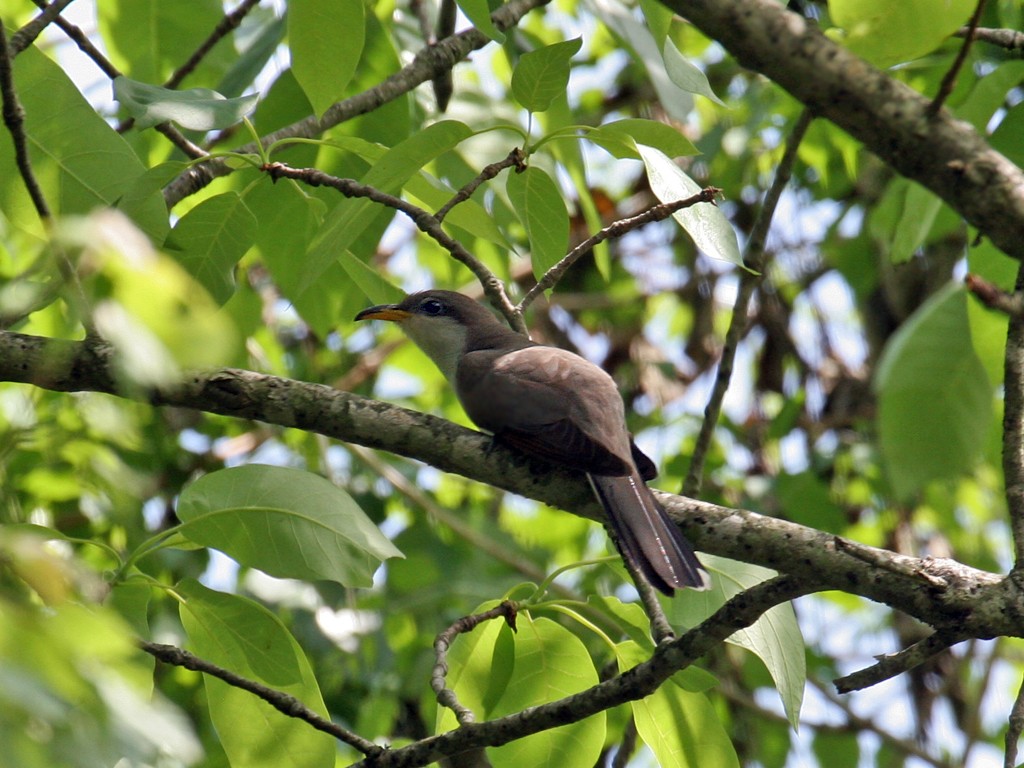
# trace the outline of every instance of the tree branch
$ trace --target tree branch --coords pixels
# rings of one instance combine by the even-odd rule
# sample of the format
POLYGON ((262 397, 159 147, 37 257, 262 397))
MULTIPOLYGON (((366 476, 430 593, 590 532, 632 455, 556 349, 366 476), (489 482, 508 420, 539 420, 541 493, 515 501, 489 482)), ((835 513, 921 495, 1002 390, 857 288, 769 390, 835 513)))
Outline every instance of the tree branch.
POLYGON ((933 117, 928 116, 929 99, 866 63, 829 39, 811 22, 772 0, 661 0, 666 6, 683 16, 710 37, 721 43, 741 64, 772 79, 819 116, 828 119, 860 141, 886 163, 939 196, 1008 255, 1024 260, 1024 172, 992 147, 971 126, 943 111, 933 117))
MULTIPOLYGON (((482 48, 492 41, 482 33, 473 27, 421 49, 410 63, 374 87, 335 104, 319 118, 311 116, 260 138, 260 146, 268 146, 285 138, 315 138, 331 127, 371 111, 409 92, 422 83, 429 81, 449 70, 473 51, 482 48)), ((208 185, 215 178, 229 174, 232 169, 221 159, 190 166, 164 189, 165 200, 169 208, 208 185)), ((498 9, 491 15, 496 27, 503 31, 515 26, 526 13, 547 4, 551 0, 512 0, 498 9)), ((253 154, 259 149, 254 142, 235 149, 240 154, 253 154)))
POLYGON ((935 632, 924 639, 896 653, 884 655, 878 658, 878 663, 869 667, 839 678, 834 681, 837 692, 843 694, 866 688, 897 676, 923 663, 932 657, 967 638, 952 632, 935 632))
POLYGON ((51 218, 50 210, 32 169, 24 127, 24 110, 18 98, 13 79, 12 63, 13 43, 9 46, 5 32, 0 22, 0 98, 2 98, 2 112, 4 124, 10 134, 14 147, 16 164, 38 216, 45 222, 51 218))
POLYGON ((465 724, 455 730, 424 739, 411 745, 383 753, 355 765, 365 768, 409 768, 427 765, 441 758, 481 747, 498 746, 550 728, 576 722, 598 713, 651 694, 675 672, 688 666, 736 631, 749 626, 770 608, 814 591, 803 581, 783 575, 762 583, 735 596, 700 625, 673 641, 658 646, 650 659, 609 680, 567 697, 488 722, 465 724))
MULTIPOLYGON (((1010 314, 1009 318, 1004 359, 1004 383, 1003 452, 1002 458, 1005 492, 1014 547, 1015 571, 1024 571, 1024 315, 1010 314)), ((1024 296, 1024 263, 1016 276, 1015 297, 1024 296)))
MULTIPOLYGON (((551 466, 497 444, 484 435, 441 419, 322 386, 236 369, 221 369, 193 374, 175 386, 147 393, 118 391, 114 351, 102 342, 56 340, 0 331, 0 381, 19 382, 54 391, 93 391, 144 400, 154 405, 172 405, 298 429, 420 460, 440 469, 519 494, 592 519, 603 518, 583 475, 551 466)), ((836 589, 889 605, 937 628, 955 628, 966 637, 1021 636, 1024 623, 1024 579, 1004 578, 947 560, 906 558, 884 550, 857 545, 857 551, 869 550, 876 554, 874 563, 850 553, 855 548, 838 537, 787 521, 665 493, 657 494, 673 519, 701 550, 791 573, 815 590, 836 589), (901 567, 879 567, 898 558, 901 567)))
POLYGON ((318 730, 328 734, 353 747, 363 754, 371 757, 385 751, 381 747, 345 729, 311 710, 299 700, 289 694, 273 689, 234 673, 175 646, 139 640, 139 647, 163 663, 181 667, 215 677, 232 686, 246 691, 265 701, 287 716, 302 720, 318 730))

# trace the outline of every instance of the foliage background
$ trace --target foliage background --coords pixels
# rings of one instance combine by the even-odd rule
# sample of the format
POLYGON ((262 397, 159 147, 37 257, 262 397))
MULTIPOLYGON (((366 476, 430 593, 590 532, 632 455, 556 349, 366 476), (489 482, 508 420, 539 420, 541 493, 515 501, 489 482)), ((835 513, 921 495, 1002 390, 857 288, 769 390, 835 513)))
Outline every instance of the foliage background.
MULTIPOLYGON (((271 159, 356 180, 434 211, 489 164, 527 143, 529 173, 501 172, 447 218, 445 226, 517 299, 570 248, 606 225, 657 203, 641 154, 653 143, 702 185, 714 186, 753 273, 706 254, 732 248, 720 229, 697 248, 673 219, 648 224, 591 249, 526 316, 532 336, 594 358, 616 377, 632 410, 630 426, 661 467, 658 488, 797 524, 885 550, 868 563, 875 588, 836 558, 808 565, 791 529, 750 521, 759 546, 744 548, 691 516, 687 530, 707 556, 722 591, 664 604, 677 629, 694 627, 733 594, 789 564, 814 595, 795 602, 795 623, 761 624, 743 647, 712 642, 701 660, 641 703, 487 752, 492 762, 666 765, 997 765, 1020 673, 1016 587, 973 572, 1014 573, 1013 488, 1021 470, 1014 327, 1020 316, 1013 238, 981 221, 982 194, 963 204, 927 181, 946 167, 939 141, 920 140, 921 186, 896 172, 914 173, 858 133, 854 95, 811 110, 773 83, 801 61, 705 37, 703 3, 460 3, 459 35, 430 48, 435 7, 386 2, 188 3, 106 0, 71 17, 94 52, 72 59, 68 25, 32 36, 33 3, 0 0, 12 86, 25 116, 7 111, 0 151, 0 318, 3 322, 0 399, 0 733, 6 765, 325 765, 355 762, 366 743, 340 745, 223 681, 145 656, 135 640, 173 644, 291 696, 365 740, 414 747, 441 725, 430 686, 434 636, 455 621, 573 562, 610 553, 604 533, 587 520, 461 476, 467 475, 593 516, 571 477, 524 481, 539 471, 444 426, 374 405, 365 435, 334 424, 328 391, 265 387, 269 379, 231 379, 220 391, 175 389, 181 370, 237 368, 371 396, 469 425, 442 377, 391 328, 355 327, 356 311, 426 285, 481 291, 473 273, 388 205, 265 173, 252 138, 308 137, 275 149, 271 159), (866 691, 837 696, 830 682, 903 648, 930 648, 866 691), (794 166, 763 243, 762 204, 791 142, 794 166), (952 558, 973 602, 943 596, 927 557, 952 558), (737 355, 720 416, 703 421, 723 356, 737 355), (107 342, 23 359, 35 338, 107 342), (242 149, 243 155, 207 177, 188 158, 242 149), (1003 625, 964 617, 1002 588, 1003 625), (454 66, 454 92, 443 116, 428 82, 454 66), (22 134, 40 195, 30 199, 15 147, 22 134), (239 23, 187 66, 190 55, 226 18, 239 23), (144 86, 216 89, 174 102, 144 86), (393 545, 404 554, 369 579, 393 545), (271 464, 248 476, 214 471, 271 464), (643 118, 616 133, 610 122, 643 118)), ((1012 163, 1021 163, 1021 4, 1007 0, 985 4, 979 26, 1007 31, 975 41, 946 89, 974 4, 927 0, 900 4, 792 2, 788 10, 924 97, 935 97, 1012 163)), ((515 639, 495 622, 455 642, 451 664, 481 720, 563 697, 652 655, 645 623, 618 560, 560 575, 560 591, 522 617, 515 639), (539 653, 552 671, 530 678, 539 653)), ((879 113, 911 112, 906 91, 875 93, 879 113)), ((774 27, 774 4, 721 2, 774 27)), ((899 143, 895 125, 864 109, 886 143, 899 143)), ((992 177, 989 210, 1002 211, 997 196, 1015 177, 992 177)))

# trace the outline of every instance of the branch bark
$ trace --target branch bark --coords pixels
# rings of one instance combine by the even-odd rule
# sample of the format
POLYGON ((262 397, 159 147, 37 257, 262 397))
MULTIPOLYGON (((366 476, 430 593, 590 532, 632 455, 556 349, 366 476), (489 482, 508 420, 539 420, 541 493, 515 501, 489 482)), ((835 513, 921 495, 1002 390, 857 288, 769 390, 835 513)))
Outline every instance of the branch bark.
MULTIPOLYGON (((493 444, 489 437, 435 417, 326 387, 237 369, 222 369, 194 374, 174 387, 146 393, 119 391, 113 351, 101 342, 55 340, 4 331, 0 336, 0 381, 20 382, 56 392, 91 391, 144 400, 154 405, 177 406, 303 430, 420 460, 437 468, 531 498, 591 519, 601 519, 601 511, 582 475, 559 469, 493 444)), ((661 492, 659 498, 690 539, 703 551, 758 564, 798 577, 815 590, 835 589, 870 599, 898 609, 938 629, 954 629, 963 637, 1021 636, 1024 632, 1024 576, 1005 578, 944 559, 910 557, 847 542, 839 537, 780 519, 661 492)))
POLYGON ((944 110, 929 117, 929 99, 874 67, 825 37, 813 22, 787 10, 774 0, 662 0, 663 4, 691 22, 705 34, 721 43, 741 64, 772 79, 810 109, 849 133, 895 170, 934 192, 1006 253, 1019 260, 1024 259, 1024 172, 992 147, 971 127, 944 110))

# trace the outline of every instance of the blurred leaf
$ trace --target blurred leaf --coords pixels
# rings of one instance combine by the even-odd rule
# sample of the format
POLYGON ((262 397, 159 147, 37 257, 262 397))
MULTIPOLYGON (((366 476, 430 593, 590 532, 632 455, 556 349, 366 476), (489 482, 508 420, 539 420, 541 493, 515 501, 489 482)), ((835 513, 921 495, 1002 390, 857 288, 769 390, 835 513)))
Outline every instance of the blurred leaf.
POLYGON ((854 52, 878 66, 886 67, 920 57, 934 50, 967 21, 976 4, 974 0, 905 0, 896 4, 885 0, 831 0, 829 10, 833 22, 842 29, 841 41, 854 52))
POLYGON ((381 560, 402 555, 365 515, 347 493, 321 477, 301 470, 264 465, 250 464, 205 475, 186 487, 179 498, 177 513, 183 524, 181 531, 187 538, 199 544, 221 550, 243 564, 281 578, 328 579, 349 586, 369 586, 381 560))
POLYGON ((184 714, 160 697, 151 697, 152 668, 135 647, 130 629, 112 612, 102 608, 88 609, 71 601, 49 608, 45 613, 32 607, 16 606, 0 598, 0 741, 4 746, 3 764, 22 768, 104 768, 118 763, 153 764, 166 760, 185 765, 195 763, 203 753, 184 714))
POLYGON ((476 28, 492 40, 501 43, 505 42, 505 36, 494 24, 491 18, 491 7, 487 0, 458 0, 459 7, 476 28))
POLYGON ((144 129, 170 120, 185 128, 202 131, 227 128, 241 122, 242 118, 254 111, 259 95, 255 94, 229 99, 211 89, 197 88, 186 90, 173 90, 151 85, 120 76, 114 79, 114 97, 135 119, 137 128, 144 129))
MULTIPOLYGON (((742 260, 735 232, 731 224, 718 207, 707 203, 699 203, 674 213, 673 217, 691 237, 698 248, 709 256, 742 265, 742 260)), ((663 203, 686 199, 700 192, 701 188, 670 159, 657 149, 640 144, 639 148, 654 195, 663 203)))
POLYGON ((986 438, 993 425, 992 386, 971 344, 963 287, 951 284, 930 298, 890 339, 883 352, 875 375, 874 386, 879 396, 879 440, 887 474, 897 496, 904 500, 932 480, 949 479, 971 468, 980 456, 986 438))
POLYGON ((292 71, 319 117, 343 96, 360 60, 365 40, 364 3, 360 0, 291 0, 288 5, 287 22, 292 71))
POLYGON ((706 97, 720 106, 726 106, 713 92, 704 72, 684 57, 675 46, 671 39, 666 38, 664 43, 663 54, 666 70, 672 82, 685 91, 706 97))
MULTIPOLYGON (((239 596, 215 592, 192 580, 185 580, 174 588, 185 599, 178 611, 195 655, 238 675, 294 697, 308 708, 325 718, 329 717, 310 665, 299 645, 277 617, 255 602, 239 596)), ((284 768, 333 768, 335 761, 335 742, 333 737, 311 727, 302 720, 285 715, 255 695, 209 675, 204 676, 209 713, 233 768, 280 766, 284 768)))
POLYGON ((564 94, 569 80, 571 58, 580 50, 582 43, 581 37, 537 49, 522 55, 513 72, 511 82, 512 93, 521 106, 532 112, 542 112, 548 109, 555 98, 564 94))
POLYGON ((532 266, 535 277, 539 279, 566 254, 569 238, 569 220, 562 192, 548 174, 541 169, 531 165, 520 173, 513 173, 508 176, 506 186, 509 196, 526 230, 530 245, 532 266))
POLYGON ((893 263, 901 263, 910 259, 919 247, 924 244, 943 202, 937 196, 915 183, 908 182, 906 187, 902 213, 897 224, 890 250, 890 258, 893 263))

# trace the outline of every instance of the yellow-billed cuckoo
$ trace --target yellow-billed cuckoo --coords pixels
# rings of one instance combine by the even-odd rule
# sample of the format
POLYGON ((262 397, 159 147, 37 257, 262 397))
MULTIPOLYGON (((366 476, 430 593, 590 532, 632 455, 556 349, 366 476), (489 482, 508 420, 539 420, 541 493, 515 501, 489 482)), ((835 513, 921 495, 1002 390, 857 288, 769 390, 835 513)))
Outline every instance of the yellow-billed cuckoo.
POLYGON ((676 587, 706 588, 708 579, 691 546, 644 483, 656 474, 654 463, 635 446, 626 428, 623 401, 613 380, 604 370, 571 352, 537 344, 510 329, 480 303, 451 291, 431 290, 409 295, 402 303, 370 307, 357 315, 355 320, 380 319, 394 321, 432 359, 452 385, 467 414, 477 426, 492 433, 497 440, 553 463, 586 472, 624 555, 657 588, 670 596, 676 587))

